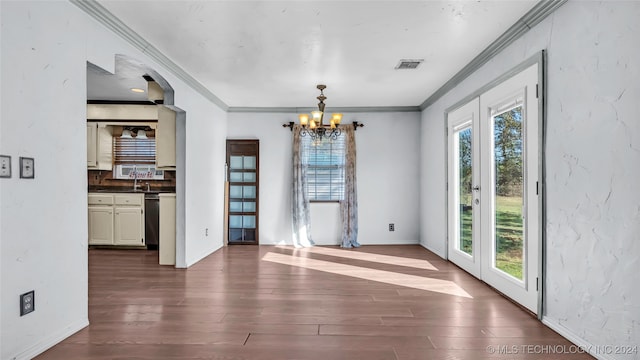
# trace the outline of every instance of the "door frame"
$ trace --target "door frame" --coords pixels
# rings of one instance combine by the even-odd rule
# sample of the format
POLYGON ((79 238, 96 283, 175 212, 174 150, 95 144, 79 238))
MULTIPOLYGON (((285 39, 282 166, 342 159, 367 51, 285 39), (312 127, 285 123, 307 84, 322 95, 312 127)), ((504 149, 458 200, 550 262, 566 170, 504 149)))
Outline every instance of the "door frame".
MULTIPOLYGON (((547 88, 546 81, 546 51, 542 50, 495 79, 474 91, 451 106, 445 109, 444 116, 444 138, 445 190, 444 194, 445 214, 449 213, 449 142, 448 119, 449 113, 459 108, 493 88, 535 64, 538 66, 538 84, 537 91, 539 100, 538 105, 538 156, 539 160, 538 167, 539 178, 538 189, 538 265, 538 283, 537 318, 542 321, 544 306, 544 299, 546 268, 546 190, 546 153, 545 149, 546 139, 546 92, 547 88)), ((446 241, 444 253, 447 260, 449 259, 449 246, 450 236, 449 231, 450 227, 448 215, 445 218, 445 227, 446 241)))

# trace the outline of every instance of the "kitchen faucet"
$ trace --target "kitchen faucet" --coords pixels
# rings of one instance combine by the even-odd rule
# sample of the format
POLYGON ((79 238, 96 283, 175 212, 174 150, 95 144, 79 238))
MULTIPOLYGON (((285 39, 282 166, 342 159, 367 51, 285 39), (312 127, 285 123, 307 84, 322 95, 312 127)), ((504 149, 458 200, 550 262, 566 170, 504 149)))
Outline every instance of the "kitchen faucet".
POLYGON ((135 192, 140 185, 137 184, 137 169, 135 165, 134 166, 133 170, 134 174, 134 180, 133 191, 135 192))

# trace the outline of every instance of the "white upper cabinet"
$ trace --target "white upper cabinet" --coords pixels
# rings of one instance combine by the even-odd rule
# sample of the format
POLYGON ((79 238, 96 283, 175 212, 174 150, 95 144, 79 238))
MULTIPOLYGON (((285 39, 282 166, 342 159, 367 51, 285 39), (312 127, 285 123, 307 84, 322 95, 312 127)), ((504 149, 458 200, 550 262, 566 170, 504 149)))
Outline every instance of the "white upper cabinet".
POLYGON ((100 122, 89 122, 87 125, 87 155, 88 159, 87 164, 88 169, 93 170, 112 170, 113 168, 112 158, 113 148, 112 140, 113 132, 113 127, 100 122))
POLYGON ((176 164, 176 113, 170 109, 162 105, 158 105, 158 120, 156 132, 156 169, 175 170, 176 164))
POLYGON ((86 124, 87 130, 87 166, 90 168, 95 167, 97 162, 97 123, 90 122, 86 124))

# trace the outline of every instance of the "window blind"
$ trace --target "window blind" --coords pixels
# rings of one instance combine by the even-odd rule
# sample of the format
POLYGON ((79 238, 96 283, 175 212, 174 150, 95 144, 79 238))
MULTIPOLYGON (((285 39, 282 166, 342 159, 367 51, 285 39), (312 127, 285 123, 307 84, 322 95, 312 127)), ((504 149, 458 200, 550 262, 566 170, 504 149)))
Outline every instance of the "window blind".
POLYGON ((320 142, 316 142, 307 137, 302 138, 303 152, 307 157, 307 193, 310 201, 337 201, 342 200, 344 196, 345 169, 345 144, 344 137, 342 134, 338 139, 332 140, 324 139, 320 142))
POLYGON ((156 148, 155 138, 140 139, 134 138, 129 138, 113 137, 113 144, 114 164, 155 164, 156 148))

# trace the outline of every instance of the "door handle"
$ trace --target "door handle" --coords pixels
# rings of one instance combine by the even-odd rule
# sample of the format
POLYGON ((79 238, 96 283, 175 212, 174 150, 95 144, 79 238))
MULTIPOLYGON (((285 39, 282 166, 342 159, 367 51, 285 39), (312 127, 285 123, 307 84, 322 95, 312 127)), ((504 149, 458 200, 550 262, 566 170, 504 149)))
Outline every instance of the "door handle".
POLYGON ((480 189, 480 187, 479 186, 475 186, 471 189, 474 191, 479 191, 480 189))

